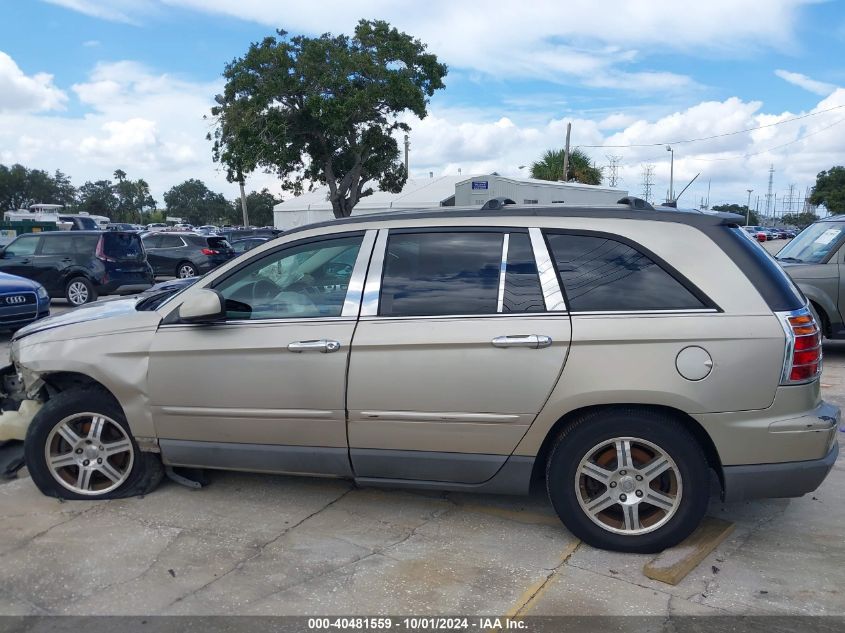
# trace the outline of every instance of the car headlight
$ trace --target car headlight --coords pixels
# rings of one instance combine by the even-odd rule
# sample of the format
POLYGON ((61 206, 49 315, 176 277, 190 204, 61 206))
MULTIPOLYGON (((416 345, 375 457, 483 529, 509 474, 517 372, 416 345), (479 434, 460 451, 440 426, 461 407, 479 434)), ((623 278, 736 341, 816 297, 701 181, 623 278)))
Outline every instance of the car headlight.
POLYGON ((49 299, 49 296, 47 292, 45 287, 41 285, 37 285, 37 295, 39 299, 43 299, 44 300, 49 299))

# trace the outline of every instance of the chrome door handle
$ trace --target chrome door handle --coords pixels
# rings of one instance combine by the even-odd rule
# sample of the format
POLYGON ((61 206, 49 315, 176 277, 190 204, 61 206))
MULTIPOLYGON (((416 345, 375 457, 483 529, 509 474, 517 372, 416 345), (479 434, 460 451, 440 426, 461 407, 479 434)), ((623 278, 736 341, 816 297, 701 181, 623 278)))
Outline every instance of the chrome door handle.
POLYGON ((341 345, 337 340, 331 340, 321 339, 317 340, 298 341, 290 343, 287 347, 288 350, 295 353, 310 352, 316 352, 327 353, 339 351, 341 345))
POLYGON ((491 341, 492 345, 499 348, 522 347, 537 349, 549 347, 552 343, 552 338, 545 335, 540 335, 532 334, 530 335, 520 335, 498 336, 491 341))

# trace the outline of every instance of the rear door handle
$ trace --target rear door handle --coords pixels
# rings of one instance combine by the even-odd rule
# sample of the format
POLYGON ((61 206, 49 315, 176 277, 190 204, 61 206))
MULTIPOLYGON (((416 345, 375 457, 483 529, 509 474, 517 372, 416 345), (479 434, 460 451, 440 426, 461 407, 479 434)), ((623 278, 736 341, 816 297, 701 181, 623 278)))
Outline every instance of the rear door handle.
POLYGON ((531 334, 529 335, 516 335, 498 336, 491 341, 492 345, 499 348, 522 347, 537 349, 549 347, 552 343, 552 338, 546 335, 541 335, 531 334))
POLYGON ((327 353, 339 351, 341 345, 337 340, 331 340, 321 339, 317 340, 298 341, 290 343, 287 347, 288 350, 295 353, 310 352, 316 352, 327 353))

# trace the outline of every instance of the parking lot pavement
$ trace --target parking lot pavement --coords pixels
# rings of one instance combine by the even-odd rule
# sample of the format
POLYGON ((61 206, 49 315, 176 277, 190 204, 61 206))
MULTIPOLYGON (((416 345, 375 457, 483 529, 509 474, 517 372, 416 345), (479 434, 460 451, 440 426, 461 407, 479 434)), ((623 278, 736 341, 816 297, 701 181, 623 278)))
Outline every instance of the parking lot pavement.
MULTIPOLYGON (((210 473, 210 486, 195 491, 167 482, 147 497, 107 502, 61 502, 42 496, 26 477, 0 487, 0 614, 518 614, 649 615, 692 614, 845 614, 845 505, 845 453, 819 491, 799 499, 724 504, 713 499, 709 515, 735 522, 737 530, 676 587, 645 578, 641 568, 651 557, 599 551, 580 543, 561 526, 544 496, 514 497, 360 489, 344 481, 219 472, 210 473)), ((845 342, 825 343, 824 397, 845 407, 845 342)))

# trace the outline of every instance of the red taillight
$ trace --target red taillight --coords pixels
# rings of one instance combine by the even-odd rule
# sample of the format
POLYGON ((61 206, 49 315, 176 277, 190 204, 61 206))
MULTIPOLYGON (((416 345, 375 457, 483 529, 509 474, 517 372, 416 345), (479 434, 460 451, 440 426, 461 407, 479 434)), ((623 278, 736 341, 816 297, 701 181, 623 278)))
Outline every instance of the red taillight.
POLYGON ((101 235, 98 241, 95 252, 95 257, 103 261, 112 262, 116 262, 116 259, 108 256, 104 253, 104 236, 101 235))
POLYGON ((821 333, 809 309, 805 308, 792 312, 778 314, 787 337, 786 353, 781 384, 794 384, 808 382, 817 378, 821 372, 822 362, 821 333))
POLYGON ((207 248, 201 248, 201 253, 205 255, 218 255, 219 251, 213 249, 207 248))

